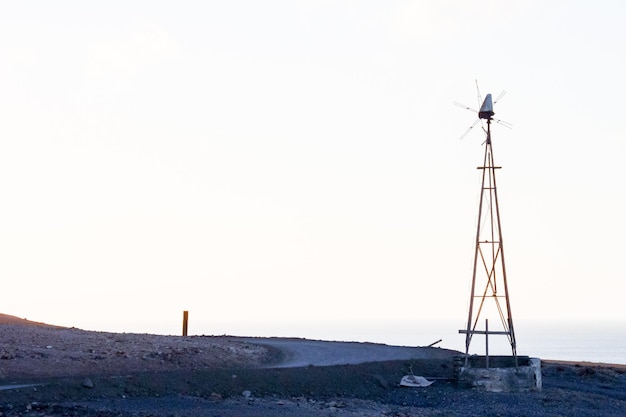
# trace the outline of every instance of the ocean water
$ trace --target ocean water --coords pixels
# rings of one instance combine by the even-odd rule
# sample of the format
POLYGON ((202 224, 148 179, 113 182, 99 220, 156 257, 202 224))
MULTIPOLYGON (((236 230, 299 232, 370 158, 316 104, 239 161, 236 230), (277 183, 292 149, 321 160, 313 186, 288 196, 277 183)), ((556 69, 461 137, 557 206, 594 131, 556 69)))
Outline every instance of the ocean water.
MULTIPOLYGON (((364 320, 356 321, 313 322, 226 322, 198 323, 190 327, 189 334, 250 336, 265 337, 292 337, 322 340, 368 342, 402 346, 426 346, 434 343, 437 347, 465 351, 465 335, 457 333, 466 324, 461 320, 364 320)), ((603 321, 545 321, 519 320, 514 323, 517 343, 517 354, 548 359, 626 364, 626 321, 607 322, 603 321)), ((493 336, 489 338, 489 355, 511 355, 511 349, 505 336, 493 336)), ((485 354, 485 336, 475 334, 470 345, 470 353, 485 354)))

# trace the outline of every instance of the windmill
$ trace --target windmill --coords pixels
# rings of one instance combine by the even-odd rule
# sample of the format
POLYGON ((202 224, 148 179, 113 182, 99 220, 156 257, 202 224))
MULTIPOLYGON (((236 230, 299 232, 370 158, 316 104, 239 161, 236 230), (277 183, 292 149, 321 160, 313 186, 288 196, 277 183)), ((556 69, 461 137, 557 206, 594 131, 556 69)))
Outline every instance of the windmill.
POLYGON ((517 349, 506 274, 504 251, 496 182, 496 170, 502 167, 495 166, 492 147, 491 126, 493 122, 509 127, 508 123, 494 118, 494 104, 503 96, 504 92, 494 101, 490 93, 486 95, 478 111, 458 103, 454 103, 477 113, 478 118, 462 137, 466 135, 479 122, 485 123, 484 131, 486 135, 483 164, 477 168, 482 171, 482 181, 479 205, 469 309, 466 328, 458 331, 465 336, 465 362, 467 367, 470 345, 474 335, 485 335, 485 366, 489 369, 489 336, 503 335, 508 338, 515 364, 517 367, 517 349), (496 316, 500 325, 493 329, 489 328, 489 316, 496 316), (484 318, 484 323, 480 320, 484 318))

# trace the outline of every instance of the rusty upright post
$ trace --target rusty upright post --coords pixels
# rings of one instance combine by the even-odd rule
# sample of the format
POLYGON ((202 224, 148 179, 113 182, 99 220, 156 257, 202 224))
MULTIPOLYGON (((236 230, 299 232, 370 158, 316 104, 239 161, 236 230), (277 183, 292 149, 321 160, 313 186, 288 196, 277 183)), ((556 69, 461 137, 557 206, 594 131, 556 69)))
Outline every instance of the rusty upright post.
POLYGON ((183 325, 182 334, 183 336, 187 336, 188 334, 188 311, 183 311, 183 325))
POLYGON ((489 336, 488 319, 485 319, 485 347, 486 345, 485 354, 485 367, 489 369, 489 336))

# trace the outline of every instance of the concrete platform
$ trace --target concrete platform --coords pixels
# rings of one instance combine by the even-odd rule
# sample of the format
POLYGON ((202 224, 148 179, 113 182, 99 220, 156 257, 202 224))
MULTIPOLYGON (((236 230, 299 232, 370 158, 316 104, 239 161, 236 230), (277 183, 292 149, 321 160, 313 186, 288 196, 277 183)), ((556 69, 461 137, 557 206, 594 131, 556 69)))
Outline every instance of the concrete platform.
POLYGON ((524 356, 517 356, 517 367, 512 356, 489 356, 489 367, 487 367, 487 359, 483 356, 470 356, 466 367, 465 356, 456 356, 455 361, 456 377, 458 386, 464 388, 473 388, 491 392, 519 392, 540 391, 542 387, 541 370, 541 360, 537 358, 531 358, 524 356))

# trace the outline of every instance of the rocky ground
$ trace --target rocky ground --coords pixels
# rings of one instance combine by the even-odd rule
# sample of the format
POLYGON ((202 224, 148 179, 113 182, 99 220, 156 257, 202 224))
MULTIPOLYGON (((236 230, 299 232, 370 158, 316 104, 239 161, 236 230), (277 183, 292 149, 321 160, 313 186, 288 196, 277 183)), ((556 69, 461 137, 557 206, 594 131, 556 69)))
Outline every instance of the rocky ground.
POLYGON ((426 356, 388 360, 381 356, 374 362, 354 363, 326 366, 276 367, 293 359, 282 344, 263 343, 263 339, 200 336, 184 337, 94 332, 41 325, 8 319, 3 315, 0 322, 0 351, 0 416, 346 416, 626 416, 626 368, 618 366, 545 362, 543 368, 543 391, 528 393, 490 393, 457 388, 452 381, 453 371, 448 352, 436 349, 426 356), (411 372, 434 379, 436 383, 426 388, 407 388, 399 386, 400 377, 411 372))

